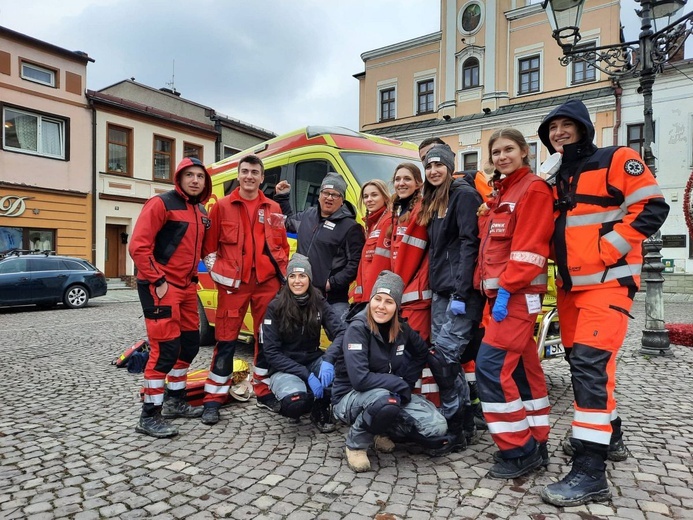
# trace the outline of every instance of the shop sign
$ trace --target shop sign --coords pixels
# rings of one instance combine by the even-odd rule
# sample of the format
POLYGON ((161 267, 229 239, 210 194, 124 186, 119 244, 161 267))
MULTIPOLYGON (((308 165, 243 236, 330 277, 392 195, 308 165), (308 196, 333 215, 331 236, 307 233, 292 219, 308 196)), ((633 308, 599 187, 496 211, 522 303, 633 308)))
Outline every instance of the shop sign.
POLYGON ((34 197, 22 197, 14 195, 8 195, 0 198, 0 216, 9 217, 19 217, 25 212, 26 208, 25 200, 31 199, 34 197))

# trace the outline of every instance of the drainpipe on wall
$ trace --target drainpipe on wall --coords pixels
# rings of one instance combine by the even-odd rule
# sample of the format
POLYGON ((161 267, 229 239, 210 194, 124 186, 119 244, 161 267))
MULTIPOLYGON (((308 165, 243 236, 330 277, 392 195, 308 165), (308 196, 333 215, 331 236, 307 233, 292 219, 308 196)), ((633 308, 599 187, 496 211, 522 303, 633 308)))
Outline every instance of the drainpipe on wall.
POLYGON ((622 94, 623 90, 618 81, 613 81, 612 86, 614 90, 615 102, 616 109, 615 112, 615 119, 613 131, 613 146, 618 145, 618 137, 621 124, 622 100, 622 94))
POLYGON ((92 110, 92 258, 91 263, 96 266, 96 233, 97 217, 96 213, 97 201, 97 180, 96 157, 96 111, 94 106, 90 99, 89 103, 90 103, 92 110))

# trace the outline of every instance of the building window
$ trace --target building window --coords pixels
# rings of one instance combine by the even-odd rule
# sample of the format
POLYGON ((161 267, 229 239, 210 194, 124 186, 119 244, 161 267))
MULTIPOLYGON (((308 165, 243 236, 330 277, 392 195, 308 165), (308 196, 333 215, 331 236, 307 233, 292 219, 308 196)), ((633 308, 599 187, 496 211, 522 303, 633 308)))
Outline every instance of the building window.
POLYGON ((467 152, 461 154, 461 162, 463 170, 469 170, 478 171, 478 161, 479 157, 478 152, 467 152))
POLYGON ((224 145, 223 148, 223 157, 220 159, 224 159, 232 156, 241 151, 242 150, 238 149, 228 146, 224 145))
POLYGON ((50 69, 27 62, 21 61, 21 77, 26 80, 52 87, 56 87, 56 70, 50 69))
POLYGON ((463 83, 462 88, 467 89, 477 87, 479 86, 479 62, 477 58, 469 58, 464 62, 463 67, 463 83))
POLYGON ((130 151, 132 148, 131 144, 132 130, 128 128, 121 127, 109 124, 107 132, 107 171, 110 173, 131 174, 131 170, 130 166, 131 162, 130 151))
POLYGON ((174 141, 165 137, 155 136, 154 139, 154 163, 153 167, 154 177, 153 175, 154 180, 167 181, 171 182, 173 178, 173 173, 174 141))
POLYGON ((526 94, 540 91, 540 58, 538 54, 527 58, 522 58, 518 60, 519 76, 519 94, 526 94))
POLYGON ((533 173, 538 173, 538 147, 537 142, 529 142, 529 158, 528 156, 530 167, 533 173))
POLYGON ((0 255, 14 249, 19 249, 39 251, 55 251, 55 230, 15 227, 0 227, 0 255))
POLYGON ((418 114, 429 113, 434 111, 434 80, 431 79, 417 82, 418 114))
POLYGON ((203 155, 203 146, 197 145, 190 143, 184 142, 183 147, 184 145, 184 149, 183 156, 186 157, 193 157, 198 158, 202 162, 204 162, 203 155))
POLYGON ((380 120, 383 121, 392 120, 396 118, 395 111, 395 88, 389 88, 380 90, 380 120))
POLYGON ((3 149, 55 158, 65 159, 65 140, 67 120, 60 119, 56 117, 6 107, 3 112, 3 149))
MULTIPOLYGON (((592 64, 587 61, 576 60, 572 62, 572 84, 578 84, 596 81, 596 69, 592 64)), ((575 52, 588 51, 596 47, 596 42, 590 42, 585 44, 580 45, 575 48, 575 52)))
MULTIPOLYGON (((627 125, 627 146, 633 149, 638 152, 642 158, 644 154, 644 124, 640 123, 642 124, 627 125)), ((655 128, 653 122, 653 140, 654 142, 655 128)))

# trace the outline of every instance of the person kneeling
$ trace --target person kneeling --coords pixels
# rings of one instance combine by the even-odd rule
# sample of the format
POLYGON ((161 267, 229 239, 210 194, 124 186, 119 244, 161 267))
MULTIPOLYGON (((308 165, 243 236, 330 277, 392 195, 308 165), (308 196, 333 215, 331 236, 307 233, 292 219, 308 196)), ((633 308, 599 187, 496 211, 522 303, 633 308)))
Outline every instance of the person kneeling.
POLYGON ((426 362, 428 349, 422 338, 397 316, 403 294, 403 280, 391 271, 382 271, 375 283, 367 306, 349 321, 342 345, 342 357, 338 359, 332 393, 334 416, 342 422, 351 426, 346 438, 346 456, 349 467, 356 472, 370 471, 367 449, 373 444, 376 450, 388 453, 395 449, 392 439, 417 443, 432 450, 438 450, 453 440, 453 436, 447 435, 447 422, 432 403, 422 396, 411 392, 426 362))
POLYGON ((310 411, 312 421, 322 433, 334 431, 335 425, 331 419, 329 390, 334 376, 334 367, 344 333, 344 324, 328 303, 311 284, 312 275, 311 266, 307 257, 296 252, 288 263, 286 283, 269 305, 261 326, 261 342, 265 358, 269 366, 269 388, 280 404, 279 414, 296 420, 310 411), (320 349, 321 327, 324 327, 329 339, 333 342, 324 354, 320 349))

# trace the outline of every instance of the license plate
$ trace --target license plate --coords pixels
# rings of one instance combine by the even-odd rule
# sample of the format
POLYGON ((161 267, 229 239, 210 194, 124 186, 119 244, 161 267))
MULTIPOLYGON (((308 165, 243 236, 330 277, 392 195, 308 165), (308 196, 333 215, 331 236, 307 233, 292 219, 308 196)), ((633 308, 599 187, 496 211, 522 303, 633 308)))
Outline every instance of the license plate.
POLYGON ((565 349, 563 345, 561 344, 557 344, 555 345, 547 345, 545 349, 546 357, 554 357, 560 355, 564 355, 565 353, 565 349))

